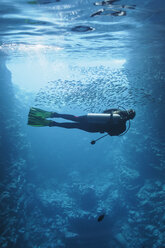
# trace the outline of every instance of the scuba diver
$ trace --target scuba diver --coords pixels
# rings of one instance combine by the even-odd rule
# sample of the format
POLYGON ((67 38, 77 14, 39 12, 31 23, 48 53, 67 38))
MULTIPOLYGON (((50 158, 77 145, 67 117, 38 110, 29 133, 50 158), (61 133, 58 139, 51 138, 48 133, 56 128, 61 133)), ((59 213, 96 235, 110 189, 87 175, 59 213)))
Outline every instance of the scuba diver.
POLYGON ((134 118, 136 114, 134 110, 130 109, 131 110, 111 109, 106 110, 102 113, 89 113, 86 115, 80 116, 76 116, 68 114, 61 114, 54 112, 50 112, 46 111, 36 108, 30 108, 29 114, 28 117, 28 125, 30 125, 36 127, 41 127, 45 126, 54 127, 60 127, 70 129, 78 129, 93 133, 98 132, 102 133, 106 132, 107 134, 100 138, 95 141, 92 141, 91 144, 95 144, 96 141, 108 135, 113 136, 119 136, 125 134, 128 130, 129 128, 126 131, 126 121, 129 121, 129 126, 130 128, 130 120, 134 119, 134 118), (61 123, 46 119, 49 118, 62 118, 66 120, 73 121, 71 122, 65 122, 61 123))

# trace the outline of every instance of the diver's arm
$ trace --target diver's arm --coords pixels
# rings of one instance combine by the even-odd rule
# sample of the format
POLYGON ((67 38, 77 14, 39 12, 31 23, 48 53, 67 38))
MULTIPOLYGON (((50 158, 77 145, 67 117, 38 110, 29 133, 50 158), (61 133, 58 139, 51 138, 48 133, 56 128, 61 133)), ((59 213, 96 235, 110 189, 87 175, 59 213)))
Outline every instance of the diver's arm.
POLYGON ((118 114, 112 114, 112 118, 111 116, 114 126, 115 125, 121 124, 120 123, 122 120, 121 116, 118 114))
POLYGON ((113 116, 113 127, 112 125, 108 131, 108 134, 111 136, 118 136, 124 132, 125 132, 126 128, 126 122, 122 120, 122 119, 121 117, 116 115, 117 116, 113 116))
POLYGON ((126 129, 126 125, 125 125, 122 127, 111 130, 108 131, 108 134, 111 136, 119 136, 124 132, 125 132, 126 129))

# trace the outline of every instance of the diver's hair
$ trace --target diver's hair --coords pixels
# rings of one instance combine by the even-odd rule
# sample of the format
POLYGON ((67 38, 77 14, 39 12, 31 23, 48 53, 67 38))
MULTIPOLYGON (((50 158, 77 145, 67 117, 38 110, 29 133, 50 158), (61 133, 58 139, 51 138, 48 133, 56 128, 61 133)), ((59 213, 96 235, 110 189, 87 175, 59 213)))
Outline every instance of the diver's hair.
POLYGON ((136 112, 132 109, 131 109, 127 111, 128 118, 130 119, 134 119, 134 118, 136 114, 136 112))

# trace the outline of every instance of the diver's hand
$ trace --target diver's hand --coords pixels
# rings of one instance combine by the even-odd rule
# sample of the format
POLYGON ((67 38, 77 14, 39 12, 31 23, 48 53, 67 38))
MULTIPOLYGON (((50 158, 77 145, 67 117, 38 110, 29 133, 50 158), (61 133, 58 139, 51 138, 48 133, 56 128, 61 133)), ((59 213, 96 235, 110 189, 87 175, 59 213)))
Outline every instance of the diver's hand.
POLYGON ((118 114, 112 114, 112 118, 113 122, 115 125, 119 124, 122 119, 120 115, 118 114))

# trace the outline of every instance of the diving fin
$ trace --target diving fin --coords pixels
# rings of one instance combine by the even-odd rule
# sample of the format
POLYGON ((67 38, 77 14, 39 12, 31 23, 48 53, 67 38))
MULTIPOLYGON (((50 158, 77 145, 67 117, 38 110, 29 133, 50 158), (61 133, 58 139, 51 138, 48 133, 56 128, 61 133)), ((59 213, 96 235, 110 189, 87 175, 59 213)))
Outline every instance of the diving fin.
POLYGON ((50 112, 42 110, 41 109, 32 107, 31 109, 30 107, 29 116, 30 117, 35 117, 48 118, 52 118, 53 116, 53 112, 50 112))
POLYGON ((44 119, 44 118, 37 116, 30 116, 29 114, 28 119, 28 125, 36 127, 50 126, 54 126, 50 124, 54 123, 52 122, 54 121, 44 119))

